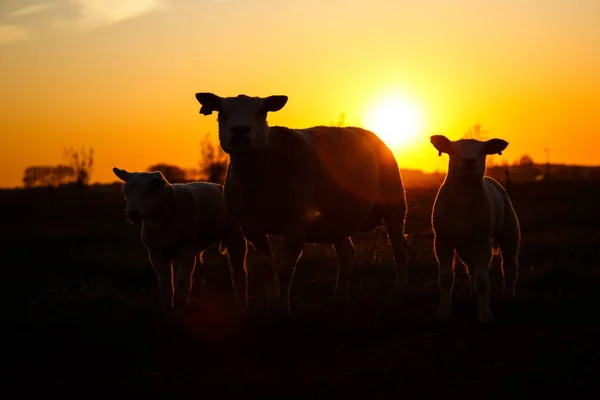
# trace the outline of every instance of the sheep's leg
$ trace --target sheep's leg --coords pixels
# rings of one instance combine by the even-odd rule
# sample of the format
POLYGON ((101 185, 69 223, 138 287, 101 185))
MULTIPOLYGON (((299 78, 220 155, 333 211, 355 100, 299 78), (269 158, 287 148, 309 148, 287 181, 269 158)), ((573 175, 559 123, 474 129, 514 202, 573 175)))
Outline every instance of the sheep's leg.
POLYGON ((203 257, 204 253, 200 253, 196 258, 196 265, 194 271, 192 282, 192 288, 195 288, 196 296, 201 296, 204 288, 205 278, 205 273, 204 269, 205 269, 203 257))
POLYGON ((394 258, 396 269, 396 276, 395 287, 401 289, 406 289, 407 284, 408 247, 404 231, 404 227, 406 216, 406 208, 403 203, 402 205, 387 205, 382 208, 382 218, 386 228, 388 237, 392 245, 394 258))
POLYGON ((246 265, 247 246, 246 241, 238 228, 228 233, 223 239, 223 243, 227 249, 230 269, 230 273, 236 302, 237 305, 246 306, 248 305, 248 277, 246 265))
POLYGON ((437 313, 437 318, 444 319, 451 317, 452 313, 452 293, 455 279, 453 267, 454 252, 454 248, 435 237, 434 240, 434 254, 438 263, 438 277, 439 303, 437 313))
POLYGON ((347 298, 348 294, 350 281, 354 263, 355 249, 351 238, 346 238, 334 243, 334 246, 336 250, 338 261, 337 276, 334 291, 335 296, 342 296, 347 298))
POLYGON ((298 260, 302 254, 305 242, 303 238, 299 238, 295 235, 290 237, 291 236, 284 237, 283 251, 279 273, 279 279, 281 291, 279 299, 279 306, 280 310, 289 314, 291 313, 290 304, 290 295, 291 285, 295 271, 296 265, 298 260))
POLYGON ((176 262, 174 286, 175 291, 174 302, 175 308, 179 309, 184 308, 189 304, 192 285, 192 278, 196 262, 196 254, 191 254, 185 252, 179 256, 176 262))
POLYGON ((478 322, 483 323, 493 322, 493 319, 490 306, 490 279, 489 274, 492 255, 492 246, 490 240, 486 240, 481 242, 474 242, 469 244, 467 248, 458 249, 459 255, 469 268, 473 280, 477 302, 478 322))
POLYGON ((169 309, 173 307, 173 272, 171 263, 169 259, 156 256, 150 255, 150 261, 157 275, 160 298, 164 308, 169 309))
POLYGON ((266 280, 267 298, 268 304, 273 305, 278 301, 280 293, 280 288, 275 260, 272 251, 267 235, 261 233, 253 232, 245 229, 244 234, 247 240, 253 245, 257 252, 257 262, 264 274, 266 280))

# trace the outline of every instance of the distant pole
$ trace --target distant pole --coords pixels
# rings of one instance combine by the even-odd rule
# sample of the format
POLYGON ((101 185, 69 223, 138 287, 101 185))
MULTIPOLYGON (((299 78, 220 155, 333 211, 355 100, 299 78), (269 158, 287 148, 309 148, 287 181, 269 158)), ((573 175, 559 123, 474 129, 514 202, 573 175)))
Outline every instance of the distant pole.
POLYGON ((550 177, 550 163, 549 148, 544 148, 544 150, 546 154, 546 179, 549 179, 550 177))
POLYGON ((510 194, 510 174, 508 166, 505 166, 504 170, 505 174, 505 188, 508 194, 509 192, 510 194))

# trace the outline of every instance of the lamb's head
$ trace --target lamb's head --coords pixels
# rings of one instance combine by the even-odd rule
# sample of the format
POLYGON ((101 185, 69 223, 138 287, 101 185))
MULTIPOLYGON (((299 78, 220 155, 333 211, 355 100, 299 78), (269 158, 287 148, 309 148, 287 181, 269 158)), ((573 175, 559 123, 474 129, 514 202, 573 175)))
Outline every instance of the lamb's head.
POLYGON ((229 154, 237 154, 252 150, 264 149, 269 143, 269 131, 266 118, 268 112, 274 112, 283 108, 287 101, 287 96, 275 95, 264 98, 241 95, 223 98, 211 93, 196 93, 196 98, 201 105, 200 114, 209 115, 213 112, 218 112, 219 139, 222 149, 229 154))
POLYGON ((486 167, 485 159, 487 155, 497 154, 501 155, 503 150, 508 146, 508 142, 504 140, 496 138, 485 141, 481 141, 473 139, 464 139, 453 141, 442 135, 434 135, 430 137, 432 145, 438 150, 440 157, 443 152, 449 155, 449 160, 448 175, 451 175, 463 178, 477 178, 482 179, 484 175, 486 167))
POLYGON ((120 179, 125 182, 123 186, 123 191, 126 201, 126 218, 133 223, 137 223, 154 216, 158 214, 165 203, 170 185, 161 172, 130 172, 117 168, 113 168, 114 174, 120 179))

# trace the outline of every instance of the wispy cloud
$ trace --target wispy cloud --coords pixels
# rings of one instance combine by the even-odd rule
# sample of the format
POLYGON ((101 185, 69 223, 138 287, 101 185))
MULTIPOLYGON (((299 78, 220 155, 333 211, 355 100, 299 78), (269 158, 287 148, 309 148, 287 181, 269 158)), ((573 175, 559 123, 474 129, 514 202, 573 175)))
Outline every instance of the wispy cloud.
POLYGON ((52 3, 37 3, 39 4, 34 4, 20 8, 14 11, 9 14, 11 16, 22 16, 34 14, 48 9, 54 6, 53 5, 52 3))
POLYGON ((27 29, 17 25, 12 25, 0 24, 0 45, 6 45, 15 43, 20 42, 32 40, 32 35, 27 29))
POLYGON ((93 29, 105 26, 137 17, 146 14, 164 9, 170 6, 170 0, 71 0, 67 0, 76 7, 77 18, 70 20, 55 21, 54 26, 73 26, 85 30, 93 29))

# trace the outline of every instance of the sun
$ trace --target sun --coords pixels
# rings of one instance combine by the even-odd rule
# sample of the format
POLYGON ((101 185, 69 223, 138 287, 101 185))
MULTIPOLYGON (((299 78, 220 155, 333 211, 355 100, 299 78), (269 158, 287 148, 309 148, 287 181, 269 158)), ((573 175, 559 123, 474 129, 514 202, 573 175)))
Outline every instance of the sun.
POLYGON ((367 115, 366 128, 374 132, 393 150, 403 147, 415 140, 422 129, 423 123, 423 119, 421 111, 415 104, 398 95, 393 95, 382 99, 372 107, 370 111, 367 115))

